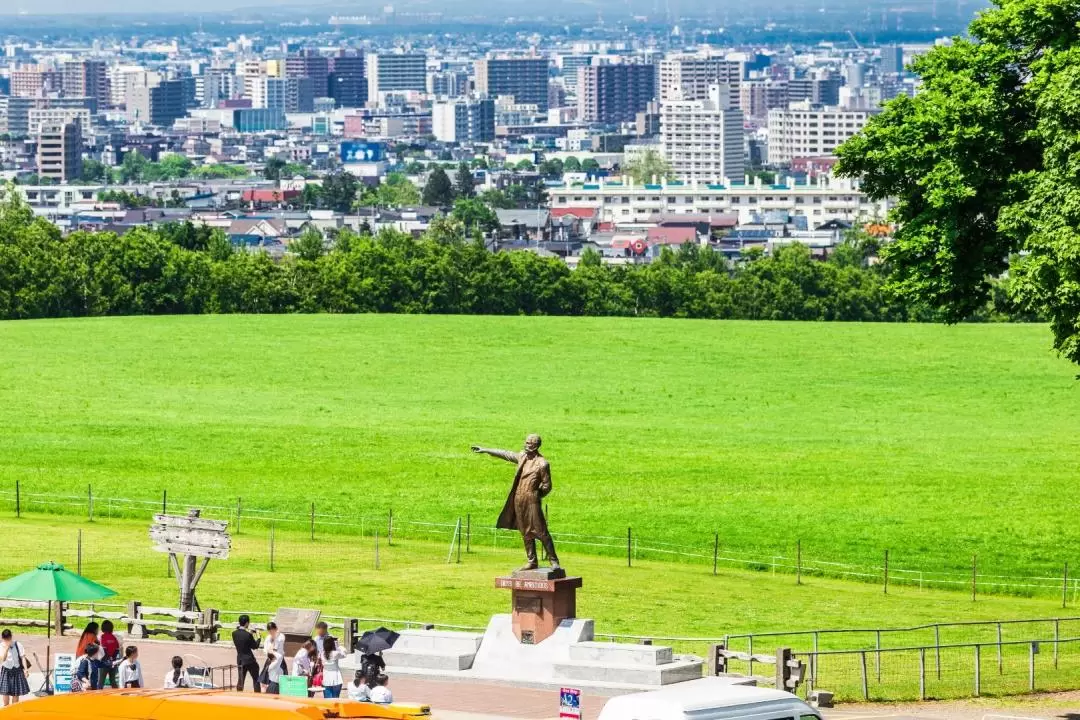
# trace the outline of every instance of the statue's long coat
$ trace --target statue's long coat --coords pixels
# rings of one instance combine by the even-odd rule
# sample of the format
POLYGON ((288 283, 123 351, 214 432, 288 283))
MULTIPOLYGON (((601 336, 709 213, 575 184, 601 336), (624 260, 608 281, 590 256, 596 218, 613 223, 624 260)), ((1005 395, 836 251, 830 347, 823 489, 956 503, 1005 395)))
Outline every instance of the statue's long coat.
POLYGON ((519 530, 525 538, 540 538, 548 535, 548 528, 541 501, 552 489, 549 463, 539 452, 531 459, 524 453, 497 450, 491 451, 492 455, 516 464, 517 468, 514 481, 497 523, 498 528, 519 530))

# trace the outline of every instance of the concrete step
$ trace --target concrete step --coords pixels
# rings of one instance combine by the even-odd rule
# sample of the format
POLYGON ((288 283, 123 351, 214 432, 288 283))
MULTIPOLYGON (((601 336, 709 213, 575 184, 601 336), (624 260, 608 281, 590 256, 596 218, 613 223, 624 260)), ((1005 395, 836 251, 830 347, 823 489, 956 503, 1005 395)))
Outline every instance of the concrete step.
POLYGON ((624 643, 598 642, 580 642, 569 646, 569 658, 571 662, 602 663, 615 665, 656 666, 672 663, 674 655, 671 647, 647 645, 636 645, 624 643))
POLYGON ((554 676, 569 681, 616 683, 658 687, 703 677, 704 662, 699 659, 679 659, 663 665, 651 666, 637 664, 623 665, 593 662, 570 662, 554 664, 554 676))
POLYGON ((475 654, 480 646, 483 639, 483 633, 474 633, 450 631, 422 630, 408 630, 401 633, 391 652, 402 650, 413 652, 428 651, 438 653, 465 654, 475 654))
POLYGON ((388 667, 388 672, 392 673, 396 669, 417 669, 459 671, 469 669, 473 663, 475 653, 459 653, 435 652, 428 650, 412 651, 396 647, 391 650, 385 651, 383 657, 388 667))

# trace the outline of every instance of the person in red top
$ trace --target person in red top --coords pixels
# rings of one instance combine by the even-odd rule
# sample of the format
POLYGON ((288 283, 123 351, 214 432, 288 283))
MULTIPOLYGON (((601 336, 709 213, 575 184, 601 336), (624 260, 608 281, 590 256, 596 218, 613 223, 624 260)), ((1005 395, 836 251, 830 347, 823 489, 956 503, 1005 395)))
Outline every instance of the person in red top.
POLYGON ((111 688, 118 688, 117 665, 120 660, 121 650, 120 642, 114 633, 113 623, 109 620, 104 620, 101 625, 100 645, 102 650, 102 657, 99 664, 99 672, 98 687, 104 689, 106 680, 108 680, 111 688))
POLYGON ((89 622, 82 633, 77 644, 76 651, 76 658, 81 658, 87 645, 99 643, 97 638, 99 627, 98 623, 94 622, 89 622))

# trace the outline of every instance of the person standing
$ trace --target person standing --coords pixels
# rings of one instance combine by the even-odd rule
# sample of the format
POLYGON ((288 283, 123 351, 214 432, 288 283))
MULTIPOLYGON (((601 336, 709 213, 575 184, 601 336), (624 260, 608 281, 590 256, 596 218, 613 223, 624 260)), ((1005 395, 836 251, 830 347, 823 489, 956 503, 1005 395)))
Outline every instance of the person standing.
POLYGON ((311 638, 315 644, 318 653, 321 655, 324 649, 323 644, 328 632, 328 624, 322 620, 316 623, 314 634, 311 638))
POLYGON ((99 624, 93 621, 88 623, 84 630, 81 634, 76 647, 75 654, 77 658, 81 658, 84 654, 85 647, 91 643, 99 646, 98 638, 99 624))
POLYGON ((347 654, 338 647, 336 640, 332 636, 326 635, 324 641, 324 649, 322 657, 323 667, 322 678, 322 686, 324 690, 324 698, 329 699, 340 698, 341 693, 344 682, 339 663, 347 654))
POLYGON ((100 642, 101 652, 99 661, 98 688, 105 689, 107 680, 111 689, 119 688, 117 666, 121 660, 121 648, 119 640, 114 633, 114 626, 111 620, 104 620, 101 624, 100 642))
POLYGON ((264 651, 266 655, 265 674, 266 692, 275 695, 280 693, 280 678, 283 674, 287 674, 287 667, 285 659, 285 637, 279 631, 276 623, 270 622, 267 626, 268 634, 264 643, 264 651))
POLYGON ((124 654, 124 660, 120 663, 118 672, 119 676, 119 681, 122 688, 143 688, 144 686, 141 664, 138 659, 138 651, 136 646, 131 645, 126 648, 124 654))
POLYGON ((259 649, 259 644, 255 637, 248 629, 250 622, 249 616, 245 614, 240 616, 238 620, 238 628, 232 632, 232 637, 237 656, 236 662, 238 674, 237 691, 243 693, 247 676, 250 675, 256 693, 261 693, 261 688, 259 682, 259 665, 254 653, 259 649))
POLYGON ((307 640, 301 647, 294 656, 291 674, 292 676, 312 678, 313 658, 317 652, 315 644, 313 640, 307 640))
POLYGON ((19 702, 19 698, 30 693, 26 673, 30 666, 29 660, 26 659, 24 647, 14 639, 12 633, 8 628, 0 632, 0 695, 3 707, 19 702))

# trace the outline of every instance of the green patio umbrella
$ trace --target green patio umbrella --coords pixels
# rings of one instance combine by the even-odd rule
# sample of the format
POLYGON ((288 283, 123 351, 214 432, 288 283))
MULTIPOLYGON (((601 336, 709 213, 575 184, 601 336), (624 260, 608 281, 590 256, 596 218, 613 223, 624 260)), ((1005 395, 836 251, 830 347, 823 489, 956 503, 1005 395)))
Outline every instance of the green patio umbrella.
POLYGON ((54 562, 49 562, 0 583, 0 598, 27 601, 44 601, 48 603, 47 635, 49 639, 45 672, 45 684, 46 692, 50 692, 51 640, 51 630, 52 622, 51 611, 53 602, 82 602, 98 600, 114 596, 116 592, 106 587, 67 570, 61 565, 54 562))

